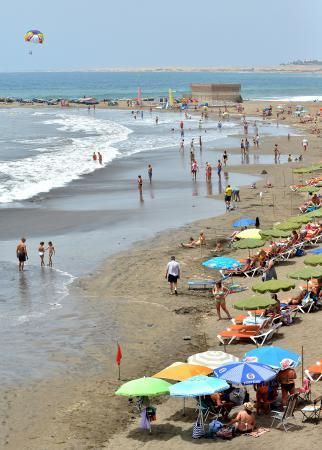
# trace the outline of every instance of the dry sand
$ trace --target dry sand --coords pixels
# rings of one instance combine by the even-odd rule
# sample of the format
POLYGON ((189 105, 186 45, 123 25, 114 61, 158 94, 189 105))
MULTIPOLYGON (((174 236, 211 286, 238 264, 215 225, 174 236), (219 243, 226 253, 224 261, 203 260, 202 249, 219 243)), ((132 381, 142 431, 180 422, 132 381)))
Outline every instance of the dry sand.
MULTIPOLYGON (((160 234, 150 241, 137 244, 131 250, 116 256, 97 273, 81 282, 81 288, 92 304, 93 316, 102 308, 108 308, 111 303, 117 308, 120 333, 128 338, 123 342, 122 381, 152 374, 176 360, 183 361, 191 354, 209 349, 220 349, 216 336, 229 323, 225 321, 217 322, 214 311, 214 304, 209 294, 193 294, 187 290, 187 279, 200 276, 213 277, 213 272, 202 270, 201 261, 211 256, 210 250, 218 239, 230 235, 232 221, 241 216, 260 217, 262 226, 267 228, 275 221, 296 213, 296 208, 303 200, 304 194, 292 194, 287 186, 293 182, 292 165, 269 165, 265 167, 274 189, 265 189, 266 175, 257 190, 241 189, 241 201, 236 212, 190 224, 178 230, 160 234), (164 276, 165 266, 171 254, 175 254, 181 263, 182 271, 179 297, 170 296, 164 276), (178 244, 197 234, 201 229, 205 230, 209 245, 205 249, 183 250, 178 244), (263 202, 258 198, 260 189, 264 192, 263 202), (188 335, 192 340, 182 339, 188 335)), ((0 393, 2 417, 0 448, 19 450, 90 449, 131 449, 192 448, 196 445, 210 446, 217 445, 212 441, 195 442, 191 438, 191 429, 195 418, 194 403, 189 401, 188 415, 184 419, 181 414, 182 401, 174 399, 157 399, 158 417, 151 435, 138 428, 138 418, 125 398, 117 398, 112 394, 119 385, 113 356, 107 357, 102 345, 83 349, 93 358, 100 360, 106 367, 106 373, 79 376, 69 373, 60 378, 40 381, 31 385, 4 389, 0 393)), ((320 426, 301 423, 297 429, 288 433, 272 430, 256 440, 250 437, 239 437, 230 442, 219 441, 224 448, 245 448, 250 446, 274 449, 283 446, 290 448, 318 449, 322 435, 320 426)), ((274 343, 299 351, 303 343, 305 351, 305 366, 321 358, 320 312, 301 316, 297 323, 289 327, 283 327, 274 343)), ((292 137, 289 143, 285 137, 277 140, 283 153, 299 153, 301 137, 292 137)), ((320 160, 320 139, 312 135, 308 153, 305 157, 305 163, 320 160)), ((287 272, 303 265, 303 258, 296 258, 277 267, 279 277, 285 276, 287 272)), ((235 166, 233 171, 259 174, 264 166, 235 166)), ((253 346, 237 344, 228 348, 231 353, 240 356, 253 346)), ((260 151, 271 154, 275 138, 266 138, 260 151)), ((233 314, 231 304, 246 294, 232 294, 227 303, 233 314)), ((313 385, 313 397, 321 392, 320 385, 313 385)), ((258 423, 269 426, 267 418, 259 417, 258 423)), ((253 281, 242 279, 242 283, 250 287, 253 281)), ((233 256, 244 256, 245 252, 236 252, 233 256)), ((104 326, 96 332, 104 334, 104 326)), ((288 297, 288 292, 280 297, 288 297)))

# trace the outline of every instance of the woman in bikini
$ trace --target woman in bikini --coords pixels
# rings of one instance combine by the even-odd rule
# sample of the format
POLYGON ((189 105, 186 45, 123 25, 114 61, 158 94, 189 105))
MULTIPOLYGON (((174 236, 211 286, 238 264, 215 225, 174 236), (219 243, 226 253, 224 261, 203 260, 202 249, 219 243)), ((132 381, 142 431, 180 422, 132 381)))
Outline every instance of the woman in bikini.
POLYGON ((225 312, 228 318, 231 319, 231 317, 226 305, 225 301, 226 297, 229 292, 227 288, 223 286, 221 281, 218 281, 215 285, 212 292, 215 300, 217 314, 218 318, 217 320, 221 320, 221 309, 225 312))
POLYGON ((45 246, 44 242, 40 242, 38 249, 38 253, 40 258, 41 266, 41 267, 45 266, 44 258, 45 252, 45 246))
POLYGON ((51 267, 53 266, 52 258, 54 254, 55 256, 55 249, 52 242, 50 240, 48 243, 48 249, 47 247, 49 257, 49 261, 48 266, 51 267))

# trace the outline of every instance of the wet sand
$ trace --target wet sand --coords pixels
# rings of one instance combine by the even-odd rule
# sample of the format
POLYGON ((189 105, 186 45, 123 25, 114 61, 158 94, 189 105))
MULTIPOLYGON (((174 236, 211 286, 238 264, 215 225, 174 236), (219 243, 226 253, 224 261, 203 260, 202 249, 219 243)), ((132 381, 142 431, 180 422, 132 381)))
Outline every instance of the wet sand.
MULTIPOLYGON (((190 437, 195 415, 192 411, 183 422, 180 413, 182 403, 174 399, 162 401, 158 408, 158 419, 151 436, 137 429, 138 417, 130 411, 126 399, 114 397, 113 392, 118 386, 115 347, 111 346, 103 318, 110 312, 115 319, 115 336, 122 336, 122 381, 151 374, 177 360, 183 361, 191 354, 211 348, 219 349, 216 335, 227 323, 216 321, 213 303, 209 295, 193 294, 187 290, 186 281, 195 276, 213 276, 213 272, 204 271, 199 263, 211 255, 210 250, 218 239, 230 235, 231 223, 239 216, 259 216, 263 227, 268 227, 275 221, 295 213, 304 196, 291 193, 287 186, 293 181, 290 168, 294 165, 266 165, 268 175, 259 183, 257 191, 242 187, 238 211, 219 217, 200 220, 178 229, 172 229, 140 243, 114 257, 95 274, 80 281, 73 291, 79 298, 88 320, 92 320, 92 328, 88 338, 82 345, 82 357, 77 361, 70 360, 71 369, 62 376, 42 379, 36 382, 1 389, 1 445, 10 449, 53 449, 152 448, 190 448, 196 444, 190 437), (165 266, 171 254, 175 253, 182 266, 179 297, 170 296, 164 276, 165 266), (197 235, 203 228, 209 241, 206 249, 186 250, 180 248, 179 243, 197 235), (273 184, 273 189, 262 188, 267 176, 273 184), (263 205, 257 194, 261 189, 264 193, 263 205), (187 341, 183 339, 187 335, 192 339, 187 341), (79 370, 75 373, 77 363, 79 370)), ((313 344, 321 337, 317 314, 302 316, 299 324, 283 329, 276 343, 298 351, 301 343, 305 345, 305 358, 308 365, 320 358, 319 348, 313 344)), ((303 430, 286 434, 273 430, 256 440, 263 448, 277 448, 282 443, 292 448, 305 447, 309 436, 311 449, 318 448, 319 428, 306 424, 303 430)), ((300 151, 300 137, 291 139, 289 143, 285 137, 277 140, 286 154, 300 151)), ((319 160, 319 138, 310 138, 310 148, 304 163, 319 160)), ((226 448, 249 447, 253 438, 241 437, 230 442, 222 443, 226 448)), ((259 165, 234 167, 234 172, 259 174, 264 167, 259 165)), ((303 258, 296 258, 284 266, 278 266, 278 276, 302 264, 303 258)), ((261 151, 270 153, 276 138, 266 138, 261 151)), ((228 350, 239 356, 251 346, 234 345, 228 350)), ((228 306, 240 297, 238 293, 228 299, 228 306)), ((169 215, 164 218, 171 223, 173 217, 169 215)), ((206 447, 215 443, 201 442, 206 447)))

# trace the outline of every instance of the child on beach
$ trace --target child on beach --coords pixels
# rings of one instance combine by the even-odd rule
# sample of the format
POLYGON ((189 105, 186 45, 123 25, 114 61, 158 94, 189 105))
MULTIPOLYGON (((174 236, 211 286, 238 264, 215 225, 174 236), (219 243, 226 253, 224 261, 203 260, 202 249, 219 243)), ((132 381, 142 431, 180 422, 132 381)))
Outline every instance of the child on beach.
POLYGON ((43 241, 41 242, 40 243, 38 249, 38 253, 40 257, 41 267, 45 266, 44 258, 45 250, 45 246, 43 241))
POLYGON ((49 240, 48 245, 48 249, 47 247, 48 252, 49 260, 48 266, 51 267, 53 266, 52 258, 54 254, 55 256, 55 249, 51 240, 50 242, 49 240))

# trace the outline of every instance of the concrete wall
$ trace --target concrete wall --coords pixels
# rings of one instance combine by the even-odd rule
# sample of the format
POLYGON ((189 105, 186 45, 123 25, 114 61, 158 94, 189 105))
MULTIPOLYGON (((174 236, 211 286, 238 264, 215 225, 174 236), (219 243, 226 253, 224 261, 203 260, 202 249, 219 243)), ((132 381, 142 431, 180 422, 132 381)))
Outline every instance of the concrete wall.
POLYGON ((240 101, 241 97, 241 84, 191 84, 192 97, 197 98, 201 102, 207 102, 211 105, 213 104, 224 103, 225 101, 230 102, 235 102, 240 101))

